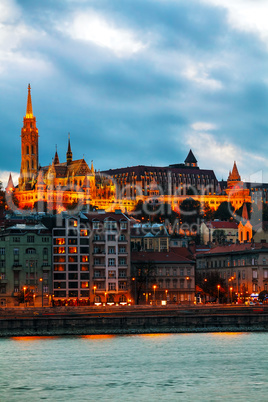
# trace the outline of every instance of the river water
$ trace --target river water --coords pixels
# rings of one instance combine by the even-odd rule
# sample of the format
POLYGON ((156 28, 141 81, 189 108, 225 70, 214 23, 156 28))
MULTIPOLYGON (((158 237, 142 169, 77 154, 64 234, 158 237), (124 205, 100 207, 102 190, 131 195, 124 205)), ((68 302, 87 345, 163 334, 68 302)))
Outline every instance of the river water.
POLYGON ((207 334, 173 334, 110 336, 50 337, 28 337, 0 339, 0 401, 72 401, 237 401, 268 401, 268 333, 209 333, 207 334))

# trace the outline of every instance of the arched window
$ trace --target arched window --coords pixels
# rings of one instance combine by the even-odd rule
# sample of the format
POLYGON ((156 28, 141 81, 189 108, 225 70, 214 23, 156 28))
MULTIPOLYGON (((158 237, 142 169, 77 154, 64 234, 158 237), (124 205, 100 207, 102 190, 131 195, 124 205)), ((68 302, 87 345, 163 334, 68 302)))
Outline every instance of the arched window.
POLYGON ((26 254, 36 254, 36 249, 34 248, 27 248, 26 250, 26 254))
POLYGON ((125 295, 121 295, 119 299, 119 302, 127 302, 127 299, 125 295))
POLYGON ((108 295, 107 299, 107 303, 113 303, 114 301, 114 299, 113 295, 108 295))
POLYGON ((26 149, 26 154, 29 154, 29 146, 27 144, 26 149))
POLYGON ((32 144, 31 149, 31 153, 34 154, 34 146, 32 144))

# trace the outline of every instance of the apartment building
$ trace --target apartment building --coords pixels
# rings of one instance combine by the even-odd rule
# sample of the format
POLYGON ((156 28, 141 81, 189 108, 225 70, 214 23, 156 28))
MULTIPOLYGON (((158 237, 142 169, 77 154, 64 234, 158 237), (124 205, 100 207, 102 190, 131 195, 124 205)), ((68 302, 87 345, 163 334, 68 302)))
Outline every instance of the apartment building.
POLYGON ((227 285, 232 287, 233 291, 238 294, 246 292, 249 294, 258 293, 263 290, 268 290, 268 243, 244 243, 242 244, 233 244, 226 246, 218 246, 206 252, 201 252, 196 254, 196 272, 201 274, 204 278, 212 272, 218 272, 220 276, 224 279, 227 285))
POLYGON ((22 224, 17 224, 6 229, 0 232, 0 306, 14 306, 24 302, 28 305, 35 306, 50 305, 52 297, 52 277, 51 273, 52 269, 51 250, 51 234, 47 228, 41 224, 22 224), (24 293, 24 299, 20 297, 24 293))
POLYGON ((119 210, 118 211, 107 213, 100 211, 97 213, 84 214, 88 220, 91 233, 90 240, 90 272, 91 290, 93 293, 93 302, 96 304, 124 304, 131 303, 130 284, 130 219, 119 210))

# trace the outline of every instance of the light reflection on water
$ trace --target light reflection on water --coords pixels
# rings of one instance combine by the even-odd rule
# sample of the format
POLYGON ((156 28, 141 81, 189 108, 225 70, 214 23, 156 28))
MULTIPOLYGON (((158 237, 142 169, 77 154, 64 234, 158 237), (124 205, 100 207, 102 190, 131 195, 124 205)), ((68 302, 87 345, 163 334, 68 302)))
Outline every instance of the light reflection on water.
POLYGON ((267 400, 268 390, 267 340, 268 334, 264 333, 211 333, 207 334, 164 334, 117 336, 113 335, 70 337, 27 337, 0 339, 0 401, 79 401, 155 401, 246 401, 267 400))

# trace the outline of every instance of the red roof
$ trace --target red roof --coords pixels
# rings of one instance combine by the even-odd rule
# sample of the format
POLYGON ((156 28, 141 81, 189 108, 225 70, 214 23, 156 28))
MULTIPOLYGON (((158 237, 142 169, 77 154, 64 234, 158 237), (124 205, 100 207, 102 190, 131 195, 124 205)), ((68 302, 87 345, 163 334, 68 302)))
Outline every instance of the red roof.
POLYGON ((240 252, 252 250, 257 250, 266 249, 268 248, 268 244, 266 243, 239 243, 237 244, 232 244, 224 246, 217 246, 204 253, 199 253, 202 254, 207 255, 223 253, 238 252, 240 252))
POLYGON ((192 259, 193 257, 192 253, 185 247, 170 247, 170 251, 175 253, 181 256, 183 256, 187 258, 188 259, 192 259))
POLYGON ((186 263, 190 263, 193 261, 188 258, 182 255, 180 255, 172 251, 168 252, 151 252, 141 251, 139 252, 132 252, 131 257, 131 261, 134 262, 139 262, 152 261, 156 262, 177 263, 185 262, 186 263))
POLYGON ((206 222, 206 226, 209 228, 216 229, 236 229, 238 228, 238 224, 237 223, 232 221, 233 222, 225 221, 209 221, 211 222, 206 222))

